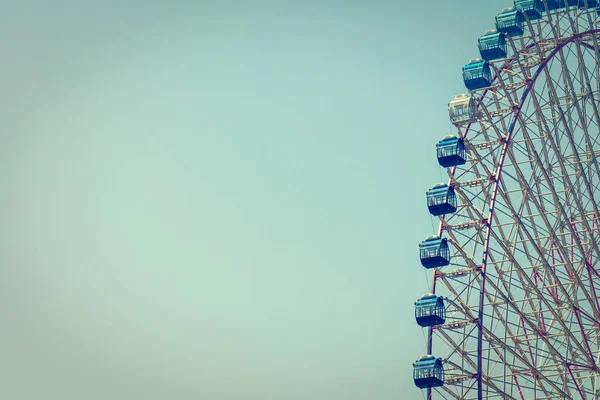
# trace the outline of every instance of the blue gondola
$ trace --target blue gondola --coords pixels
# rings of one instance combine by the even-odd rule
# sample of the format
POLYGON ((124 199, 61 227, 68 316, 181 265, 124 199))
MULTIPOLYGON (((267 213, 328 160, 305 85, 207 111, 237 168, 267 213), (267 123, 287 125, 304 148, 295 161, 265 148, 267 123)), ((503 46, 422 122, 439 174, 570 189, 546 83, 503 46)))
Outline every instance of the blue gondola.
POLYGON ((422 389, 442 386, 444 382, 444 371, 441 357, 437 358, 431 355, 421 356, 413 365, 413 378, 416 386, 422 389))
POLYGON ((541 18, 542 14, 545 10, 542 0, 515 0, 514 3, 516 9, 521 12, 529 18, 529 20, 536 20, 541 18))
POLYGON ((451 121, 455 126, 459 126, 465 124, 473 122, 476 118, 476 111, 475 100, 471 97, 464 94, 460 94, 455 96, 453 100, 448 104, 449 117, 451 121))
POLYGON ((478 45, 480 53, 482 59, 489 61, 501 58, 505 58, 507 55, 507 46, 505 37, 502 33, 495 31, 488 31, 482 36, 478 40, 478 45))
POLYGON ((464 66, 462 71, 464 83, 466 87, 470 90, 475 90, 488 87, 491 85, 491 71, 488 62, 483 60, 478 59, 474 59, 464 66))
POLYGON ((446 136, 445 138, 438 142, 436 146, 437 154, 437 158, 440 165, 446 168, 466 164, 466 151, 464 141, 464 139, 456 136, 446 136))
POLYGON ((578 3, 578 7, 582 9, 597 7, 598 5, 598 1, 596 0, 587 0, 587 5, 585 1, 586 0, 579 0, 578 3))
POLYGON ((504 9, 501 13, 496 16, 496 28, 498 32, 505 33, 511 36, 521 36, 524 31, 524 18, 522 13, 514 8, 504 9))
POLYGON ((450 261, 450 253, 448 244, 446 238, 442 238, 435 236, 430 236, 419 244, 420 252, 420 260, 423 267, 428 268, 435 268, 449 265, 450 261))
POLYGON ((470 90, 475 90, 488 87, 491 85, 491 71, 489 65, 487 61, 478 59, 474 59, 464 66, 462 71, 464 83, 466 87, 470 90))
POLYGON ((443 299, 443 297, 432 294, 424 294, 415 304, 415 316, 417 324, 422 327, 426 327, 444 324, 446 319, 446 311, 443 299))
POLYGON ((579 0, 567 0, 565 5, 565 0, 546 0, 547 6, 548 6, 548 10, 554 10, 562 8, 566 8, 567 6, 571 6, 578 5, 579 0))
POLYGON ((438 183, 432 188, 428 190, 426 194, 428 210, 432 215, 437 216, 445 214, 450 214, 456 212, 457 208, 457 200, 454 188, 444 183, 438 183))

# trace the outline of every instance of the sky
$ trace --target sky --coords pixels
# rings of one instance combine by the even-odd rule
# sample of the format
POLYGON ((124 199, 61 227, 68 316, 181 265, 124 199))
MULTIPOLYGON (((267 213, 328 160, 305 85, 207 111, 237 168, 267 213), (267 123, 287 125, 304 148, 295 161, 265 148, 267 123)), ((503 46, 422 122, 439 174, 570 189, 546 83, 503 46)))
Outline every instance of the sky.
POLYGON ((0 17, 1 77, 0 130, 0 312, 1 318, 0 399, 170 399, 243 400, 420 399, 423 395, 412 383, 412 362, 426 351, 423 332, 413 320, 413 301, 429 290, 428 275, 418 262, 418 243, 438 227, 425 206, 424 191, 446 177, 435 158, 435 142, 454 131, 447 117, 447 103, 464 89, 460 67, 477 55, 477 38, 493 26, 494 16, 511 3, 507 1, 324 1, 81 1, 7 2, 0 17))

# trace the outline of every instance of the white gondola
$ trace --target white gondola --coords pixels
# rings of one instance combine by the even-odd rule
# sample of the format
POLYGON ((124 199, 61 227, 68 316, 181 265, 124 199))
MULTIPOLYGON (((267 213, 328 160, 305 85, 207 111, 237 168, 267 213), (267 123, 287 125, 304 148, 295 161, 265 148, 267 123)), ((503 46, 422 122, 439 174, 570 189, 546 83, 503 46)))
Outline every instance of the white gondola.
POLYGON ((473 98, 465 94, 457 94, 454 98, 448 105, 448 110, 450 119, 452 123, 456 126, 467 124, 473 122, 476 118, 476 109, 475 102, 473 98))

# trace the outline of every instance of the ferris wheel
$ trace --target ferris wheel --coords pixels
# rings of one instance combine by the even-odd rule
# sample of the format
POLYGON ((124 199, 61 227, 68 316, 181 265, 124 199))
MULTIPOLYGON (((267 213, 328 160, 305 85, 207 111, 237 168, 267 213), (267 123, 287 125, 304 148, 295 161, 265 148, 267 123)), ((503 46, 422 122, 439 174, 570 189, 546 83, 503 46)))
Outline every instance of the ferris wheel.
POLYGON ((461 71, 468 94, 457 95, 449 104, 449 116, 457 134, 443 138, 437 145, 438 163, 447 170, 449 180, 432 187, 426 194, 429 212, 440 219, 438 231, 421 241, 419 254, 422 266, 433 273, 431 291, 415 301, 415 321, 427 331, 427 353, 413 363, 413 380, 429 399, 600 399, 600 214, 598 202, 600 195, 600 6, 598 0, 514 0, 514 7, 506 9, 495 17, 495 29, 478 38, 480 58, 471 60, 461 71))

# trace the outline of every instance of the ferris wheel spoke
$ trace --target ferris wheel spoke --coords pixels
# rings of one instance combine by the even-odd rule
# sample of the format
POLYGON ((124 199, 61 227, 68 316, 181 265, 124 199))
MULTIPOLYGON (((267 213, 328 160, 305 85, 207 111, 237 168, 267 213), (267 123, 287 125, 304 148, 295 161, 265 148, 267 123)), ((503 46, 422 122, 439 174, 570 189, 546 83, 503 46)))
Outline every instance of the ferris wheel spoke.
MULTIPOLYGON (((557 364, 563 365, 568 362, 561 353, 549 339, 545 335, 540 332, 536 322, 538 321, 532 321, 524 311, 513 305, 514 301, 506 297, 503 291, 493 282, 490 284, 501 299, 506 302, 507 307, 514 315, 521 322, 524 332, 527 330, 527 325, 529 328, 530 336, 534 336, 543 342, 547 346, 549 353, 557 364)), ((519 335, 515 335, 512 339, 519 339, 519 335)), ((524 333, 524 336, 528 335, 524 333)), ((526 338, 528 342, 530 340, 526 338)))
MULTIPOLYGON (((583 348, 571 333, 569 329, 563 321, 563 317, 558 314, 551 303, 549 302, 537 287, 517 260, 513 258, 513 266, 519 271, 517 275, 519 276, 522 287, 527 287, 531 289, 542 302, 544 302, 548 309, 555 319, 561 326, 567 336, 571 336, 573 340, 578 344, 581 349, 583 348)), ((522 313, 518 314, 529 323, 534 330, 537 330, 537 321, 533 321, 526 315, 522 313)), ((490 283, 494 288, 497 293, 502 293, 502 290, 496 286, 494 282, 490 280, 490 283)), ((517 308, 513 306, 513 311, 518 312, 517 308)), ((510 253, 505 249, 506 254, 510 255, 510 253)), ((509 304, 514 300, 510 298, 509 304)), ((550 346, 550 342, 546 343, 550 346)))
MULTIPOLYGON (((535 242, 539 243, 539 241, 537 238, 532 237, 529 233, 526 226, 523 222, 521 218, 515 217, 520 213, 512 207, 511 202, 505 201, 505 204, 509 205, 508 209, 511 215, 514 216, 516 223, 520 226, 521 230, 527 233, 527 240, 535 244, 535 242)), ((538 215, 540 215, 548 228, 548 233, 550 233, 554 240, 558 242, 558 238, 554 235, 554 231, 547 218, 547 215, 542 212, 538 215)), ((534 195, 528 195, 528 199, 533 202, 535 206, 539 209, 541 209, 540 205, 537 202, 537 197, 534 195)), ((539 244, 538 244, 537 248, 537 252, 541 259, 545 259, 541 251, 539 251, 539 244)), ((521 186, 527 191, 530 192, 531 188, 526 185, 521 186)), ((530 256, 531 252, 524 252, 530 256)), ((517 171, 521 176, 522 174, 518 170, 517 171)), ((588 299, 591 301, 591 298, 588 299)))
MULTIPOLYGON (((564 287, 552 268, 543 256, 540 249, 534 243, 532 247, 533 247, 539 255, 545 269, 554 279, 560 289, 565 295, 563 301, 569 302, 571 306, 573 310, 576 306, 570 299, 568 291, 564 287)), ((572 339, 575 341, 576 345, 581 353, 586 355, 589 362, 591 366, 595 366, 595 362, 594 358, 590 354, 586 352, 584 346, 575 338, 570 329, 562 320, 562 316, 557 316, 555 313, 555 316, 563 329, 568 332, 572 339)), ((524 233, 527 235, 529 240, 533 240, 532 239, 527 229, 523 229, 524 233)))
MULTIPOLYGON (((447 232, 450 243, 454 244, 455 246, 453 247, 457 252, 460 257, 465 261, 467 267, 473 269, 477 269, 477 263, 473 260, 472 256, 466 253, 465 249, 461 246, 456 246, 456 244, 461 243, 461 242, 457 237, 454 230, 449 230, 447 232)), ((461 231, 457 231, 460 235, 464 235, 461 231)))
MULTIPOLYGON (((600 178, 600 166, 594 151, 594 147, 588 127, 584 122, 587 121, 583 111, 580 106, 579 102, 575 101, 575 105, 577 109, 580 121, 582 121, 582 127, 584 132, 583 137, 586 146, 585 151, 593 166, 596 173, 596 179, 600 178)), ((588 96, 592 99, 588 103, 591 105, 593 113, 593 120, 597 123, 594 127, 597 133, 600 125, 600 116, 596 102, 591 88, 589 72, 587 68, 583 67, 579 69, 580 73, 580 84, 586 91, 583 98, 585 100, 588 96)), ((581 50, 580 46, 576 46, 579 60, 583 60, 584 56, 581 50)), ((598 144, 598 137, 597 135, 594 141, 598 144)), ((598 215, 597 209, 595 209, 596 215, 598 215)), ((596 76, 596 80, 598 81, 598 76, 596 76)), ((595 39, 593 43, 597 43, 595 39)))
POLYGON ((442 394, 445 393, 451 396, 452 398, 462 400, 463 398, 458 394, 452 391, 446 386, 443 386, 439 388, 436 388, 436 392, 442 396, 444 400, 449 398, 445 396, 442 394))
MULTIPOLYGON (((494 340, 499 340, 503 343, 507 344, 509 339, 514 343, 514 347, 521 357, 526 359, 527 358, 525 350, 522 348, 522 344, 520 340, 516 340, 518 335, 513 331, 513 328, 519 329, 521 326, 506 319, 503 314, 508 312, 497 299, 503 300, 496 293, 493 302, 490 298, 493 296, 488 295, 488 299, 489 303, 494 305, 492 308, 496 318, 497 325, 502 327, 504 330, 504 337, 502 338, 494 337, 494 340)), ((529 348, 529 352, 532 353, 528 343, 526 343, 529 348)), ((494 332, 493 326, 489 331, 494 332)), ((524 323, 522 317, 520 322, 524 323)), ((535 365, 531 364, 528 366, 532 367, 535 365)), ((534 362, 533 357, 531 359, 532 363, 534 362)), ((494 316, 490 314, 489 317, 494 316)))
MULTIPOLYGON (((534 360, 532 356, 531 363, 527 358, 527 353, 521 348, 521 344, 520 340, 516 340, 519 336, 511 332, 511 338, 514 342, 514 348, 506 345, 507 341, 505 339, 497 337, 492 330, 485 329, 484 334, 487 343, 496 343, 497 346, 502 348, 506 352, 511 354, 514 358, 511 363, 506 363, 512 367, 510 367, 512 372, 519 370, 519 365, 521 365, 520 373, 527 371, 530 376, 537 380, 541 378, 538 367, 532 363, 534 360), (518 360, 522 365, 517 362, 518 360)), ((495 350, 501 360, 505 360, 502 355, 495 347, 495 350)), ((530 348, 527 340, 526 342, 530 353, 531 355, 531 346, 530 348)), ((507 323, 506 328, 510 330, 507 323)))
MULTIPOLYGON (((503 340, 487 329, 483 333, 488 337, 488 342, 493 343, 506 352, 509 353, 524 366, 525 366, 533 379, 539 382, 543 391, 547 394, 551 393, 545 388, 544 383, 548 384, 548 386, 552 387, 560 393, 566 395, 556 384, 556 383, 549 378, 539 370, 537 366, 531 363, 527 358, 513 350, 511 346, 506 346, 503 340)), ((514 362, 512 367, 516 369, 514 362)))
MULTIPOLYGON (((473 377, 477 375, 470 370, 465 370, 464 367, 460 366, 452 361, 453 360, 448 360, 446 363, 456 369, 454 370, 461 371, 457 374, 457 378, 455 381, 462 381, 469 380, 469 378, 473 379, 473 377)), ((489 376, 485 376, 484 379, 487 385, 494 390, 497 394, 502 394, 504 399, 515 399, 503 390, 495 383, 493 378, 489 376)), ((466 360, 470 366, 476 370, 477 366, 476 361, 472 359, 472 354, 465 353, 461 355, 463 360, 466 360)), ((443 332, 442 333, 445 337, 445 339, 451 343, 454 343, 455 347, 461 347, 460 343, 455 343, 451 337, 443 332)), ((493 350, 501 357, 502 355, 495 349, 493 350)), ((474 388, 471 384, 470 389, 474 388)))
MULTIPOLYGON (((473 325, 470 327, 464 327, 464 332, 460 337, 460 341, 455 341, 451 335, 449 335, 447 330, 435 329, 436 334, 441 335, 445 339, 452 349, 447 358, 451 363, 453 359, 460 359, 462 364, 466 364, 470 369, 468 370, 470 374, 477 370, 476 354, 473 354, 473 350, 466 346, 467 342, 477 341, 477 327, 473 325)), ((463 372, 467 372, 464 366, 460 367, 463 372)))
MULTIPOLYGON (((470 140, 465 140, 465 144, 471 163, 467 168, 462 168, 459 170, 449 170, 450 176, 454 182, 462 182, 464 177, 466 177, 472 174, 478 177, 484 176, 488 177, 492 175, 492 172, 484 161, 488 159, 488 156, 493 162, 496 158, 496 153, 499 147, 496 142, 492 142, 489 139, 483 142, 474 142, 470 140), (479 150, 484 150, 491 149, 483 155, 479 150), (480 167, 486 171, 482 174, 479 170, 480 167)), ((476 180, 481 183, 481 178, 476 180)), ((467 180, 464 184, 470 184, 467 180)))
MULTIPOLYGON (((530 322, 531 326, 534 327, 536 326, 537 321, 533 321, 535 322, 530 322)), ((530 321, 530 319, 526 316, 522 315, 522 317, 526 319, 528 321, 530 321)), ((501 292, 501 289, 500 291, 497 287, 495 288, 496 292, 501 292)), ((523 285, 523 287, 534 286, 532 285, 523 285)), ((524 281, 525 280, 522 275, 520 279, 524 281)), ((508 300, 507 303, 508 304, 513 300, 508 300)), ((496 285, 492 283, 492 286, 496 285)), ((551 308, 552 306, 550 305, 549 307, 551 308)), ((550 343, 549 345, 551 346, 550 343)), ((538 294, 539 296, 539 293, 538 294)))
MULTIPOLYGON (((549 187, 553 190, 552 191, 555 199, 555 203, 560 211, 561 212, 563 221, 569 221, 570 217, 566 213, 558 195, 554 190, 552 186, 549 187)), ((577 198, 573 198, 574 202, 579 206, 579 214, 584 216, 583 221, 586 229, 589 233, 590 228, 585 217, 586 213, 580 201, 581 200, 577 198)), ((575 192, 574 188, 574 184, 567 177, 566 181, 571 193, 575 192)), ((585 253, 580 240, 576 240, 581 254, 585 253)), ((577 235, 576 231, 574 230, 572 226, 569 226, 572 235, 576 237, 577 235)), ((598 247, 593 243, 596 254, 598 254, 598 247)), ((546 176, 545 179, 548 181, 552 181, 546 176)), ((534 154, 538 160, 540 158, 535 154, 534 154)), ((532 152, 535 153, 535 149, 532 149, 532 152)), ((553 238, 557 241, 557 238, 553 238)))
MULTIPOLYGON (((587 189, 590 199, 593 199, 593 191, 590 183, 582 163, 576 143, 573 135, 573 131, 567 122, 565 117, 565 113, 559 105, 559 114, 565 128, 565 133, 567 134, 573 155, 574 156, 581 174, 586 189, 587 189)), ((569 73, 566 60, 562 51, 560 53, 560 59, 563 67, 564 75, 564 79, 567 85, 568 85, 573 96, 575 96, 575 90, 571 74, 569 73)), ((579 102, 575 101, 574 103, 580 122, 585 120, 579 105, 579 102)), ((591 149, 593 148, 589 140, 589 132, 584 127, 583 137, 586 141, 586 145, 591 149)), ((600 214, 596 205, 592 200, 591 204, 596 215, 600 214)), ((594 156, 593 162, 597 172, 600 171, 597 161, 594 156)), ((581 216, 585 216, 585 209, 580 205, 581 216)), ((589 226, 586 226, 589 232, 589 226)), ((597 244, 595 249, 598 249, 597 244)), ((576 46, 579 50, 579 46, 576 46)))
MULTIPOLYGON (((563 221, 567 220, 568 221, 570 217, 566 213, 559 197, 553 185, 549 185, 549 189, 551 190, 555 205, 561 212, 563 221)), ((548 182, 552 182, 546 170, 542 164, 540 157, 534 147, 530 147, 530 151, 539 166, 539 170, 544 174, 544 179, 548 182)), ((558 160, 563 172, 563 175, 571 193, 575 192, 573 184, 569 178, 562 160, 558 160)), ((533 192, 525 184, 525 189, 532 193, 529 197, 531 201, 535 202, 535 192, 533 192)), ((557 147, 552 140, 546 141, 549 143, 555 153, 558 153, 557 147)), ((523 129, 523 135, 528 139, 528 134, 526 129, 523 129)), ((532 91, 532 98, 535 103, 535 96, 532 91)), ((575 236, 575 233, 571 227, 571 234, 575 236)), ((583 249, 580 245, 580 250, 583 254, 583 249)), ((556 237, 553 239, 558 242, 556 237)))
POLYGON ((463 306, 464 314, 468 314, 471 307, 469 303, 471 291, 473 291, 472 285, 480 282, 475 282, 478 278, 476 274, 472 274, 472 268, 466 266, 464 267, 453 270, 444 271, 438 270, 438 274, 437 278, 441 279, 443 283, 454 296, 453 299, 460 302, 463 306), (465 282, 464 276, 468 277, 465 282))
MULTIPOLYGON (((544 296, 539 296, 542 297, 544 296)), ((551 307, 551 306, 550 305, 550 307, 551 307)))

